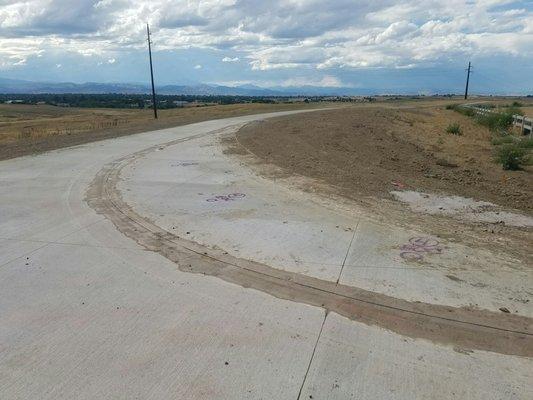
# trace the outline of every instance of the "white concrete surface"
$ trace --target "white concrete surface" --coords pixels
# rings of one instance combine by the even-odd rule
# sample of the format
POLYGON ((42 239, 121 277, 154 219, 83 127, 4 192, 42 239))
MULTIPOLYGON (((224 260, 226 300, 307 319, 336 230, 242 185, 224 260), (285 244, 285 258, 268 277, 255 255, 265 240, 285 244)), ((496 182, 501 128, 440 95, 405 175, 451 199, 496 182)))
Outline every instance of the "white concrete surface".
POLYGON ((509 226, 526 227, 533 227, 533 218, 529 217, 518 212, 512 212, 506 211, 492 203, 483 201, 477 201, 473 199, 459 196, 446 196, 405 190, 407 191, 393 191, 391 192, 396 198, 405 203, 414 211, 426 214, 444 215, 453 217, 462 220, 467 220, 475 222, 502 223, 509 226))
POLYGON ((219 247, 241 258, 250 259, 294 272, 304 273, 322 279, 337 280, 357 221, 357 215, 347 217, 333 213, 303 194, 292 192, 252 175, 245 169, 223 155, 216 136, 208 136, 155 151, 122 172, 123 181, 120 187, 125 201, 141 214, 145 215, 167 230, 202 244, 219 247), (241 193, 246 196, 228 201, 206 201, 225 194, 241 193), (196 165, 181 166, 184 162, 196 165))
MULTIPOLYGON (((478 249, 436 238, 430 232, 409 230, 389 224, 376 223, 363 209, 339 207, 335 202, 284 184, 279 180, 274 181, 260 177, 242 163, 242 158, 225 154, 224 148, 216 134, 159 149, 138 159, 122 171, 123 180, 120 186, 125 201, 137 211, 168 231, 210 247, 221 248, 234 256, 252 260, 277 268, 372 291, 407 300, 460 307, 471 306, 496 311, 503 307, 522 315, 533 317, 533 294, 530 289, 533 278, 533 270, 514 258, 493 251, 478 249), (438 240, 435 251, 417 253, 409 251, 410 239, 419 237, 438 240), (242 192, 246 197, 208 202, 216 196, 242 192), (421 258, 412 262, 411 255, 421 258)), ((236 128, 219 132, 223 136, 236 128)))
POLYGON ((424 341, 405 338, 379 329, 350 321, 332 313, 326 320, 300 399, 357 399, 363 400, 386 399, 390 400, 403 399, 430 399, 434 400, 465 399, 484 399, 488 400, 511 399, 529 399, 533 397, 533 372, 529 359, 502 359, 497 355, 485 352, 471 352, 457 347, 453 350, 424 341), (492 364, 499 364, 497 369, 485 368, 492 364), (465 386, 461 382, 469 382, 465 386))
MULTIPOLYGON (((180 272, 173 263, 156 253, 149 252, 121 234, 109 221, 94 212, 84 201, 86 188, 104 164, 148 147, 258 118, 253 116, 204 123, 99 142, 39 155, 0 162, 0 399, 278 399, 317 398, 343 399, 355 392, 354 398, 391 399, 449 398, 448 392, 467 393, 466 398, 531 399, 532 359, 480 352, 465 354, 427 342, 402 337, 329 314, 324 322, 324 310, 280 299, 210 277, 180 272), (474 385, 487 389, 473 390, 474 385)), ((256 224, 271 223, 266 230, 281 248, 279 266, 298 269, 332 280, 339 274, 342 257, 336 253, 339 248, 345 256, 352 237, 353 220, 341 215, 308 221, 308 207, 319 212, 319 205, 298 194, 288 200, 287 231, 273 229, 281 219, 276 198, 271 198, 271 190, 283 190, 257 182, 243 202, 207 203, 204 199, 224 189, 248 192, 238 179, 243 172, 232 165, 233 174, 213 174, 213 167, 221 158, 215 147, 206 142, 214 164, 185 178, 181 171, 190 167, 173 167, 167 160, 182 161, 181 148, 193 153, 194 146, 176 146, 155 153, 135 167, 124 184, 124 192, 145 200, 139 207, 152 207, 163 216, 178 215, 176 222, 188 222, 192 236, 199 240, 206 236, 206 229, 221 219, 228 221, 224 229, 239 229, 244 245, 236 249, 246 255, 253 251, 243 239, 253 235, 256 245, 264 239, 256 224), (245 211, 267 210, 246 224, 231 224, 242 219, 234 204, 247 205, 245 211), (314 249, 300 250, 308 241, 323 243, 324 251, 319 257, 314 249), (312 266, 328 259, 333 268, 322 269, 312 266), (292 258, 289 252, 292 244, 299 248, 292 258), (305 235, 293 241, 294 231, 305 235), (188 188, 187 196, 179 189, 188 188)), ((230 246, 240 235, 233 233, 222 246, 230 246)), ((264 259, 271 256, 264 247, 256 249, 264 259)))

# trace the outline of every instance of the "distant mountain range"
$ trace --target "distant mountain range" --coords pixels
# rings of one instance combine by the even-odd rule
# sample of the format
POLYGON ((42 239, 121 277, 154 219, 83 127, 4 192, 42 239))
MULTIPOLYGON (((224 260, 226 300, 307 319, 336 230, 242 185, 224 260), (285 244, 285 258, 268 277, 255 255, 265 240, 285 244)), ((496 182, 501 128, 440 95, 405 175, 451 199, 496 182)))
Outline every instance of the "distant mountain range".
MULTIPOLYGON (((156 87, 157 94, 166 95, 202 95, 255 96, 301 96, 354 95, 369 95, 377 92, 371 89, 360 89, 337 87, 325 87, 309 86, 264 88, 252 85, 226 86, 207 84, 197 84, 195 85, 167 85, 156 87)), ((110 93, 133 94, 144 94, 151 92, 150 86, 142 84, 122 83, 99 83, 89 82, 80 84, 65 82, 38 82, 0 78, 0 93, 21 94, 40 94, 45 93, 56 94, 73 93, 96 94, 110 93)))

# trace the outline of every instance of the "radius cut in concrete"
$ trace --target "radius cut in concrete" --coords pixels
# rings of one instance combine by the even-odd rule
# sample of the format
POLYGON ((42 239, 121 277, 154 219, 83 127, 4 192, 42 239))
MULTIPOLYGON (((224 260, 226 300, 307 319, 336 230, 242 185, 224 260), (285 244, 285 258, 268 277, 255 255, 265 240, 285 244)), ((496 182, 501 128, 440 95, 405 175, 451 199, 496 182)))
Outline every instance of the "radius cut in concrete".
POLYGON ((192 241, 209 246, 215 246, 241 258, 254 260, 274 267, 323 279, 334 281, 338 279, 357 221, 357 215, 347 217, 334 212, 329 212, 303 194, 292 193, 264 180, 255 178, 237 164, 229 162, 221 152, 213 137, 205 137, 152 153, 134 163, 123 172, 120 188, 127 203, 168 231, 186 237, 192 241))
MULTIPOLYGON (((126 203, 141 215, 145 216, 168 232, 214 249, 220 249, 236 257, 261 263, 279 269, 360 288, 407 300, 458 307, 471 307, 498 311, 501 306, 521 315, 533 316, 529 303, 533 300, 526 284, 533 279, 531 270, 510 257, 436 238, 429 232, 407 230, 397 226, 377 223, 359 207, 348 210, 312 193, 306 193, 285 184, 260 177, 243 165, 241 159, 225 153, 216 134, 173 145, 168 145, 135 157, 121 172, 121 181, 118 186, 126 203)), ((221 136, 231 133, 231 129, 219 132, 221 136)))

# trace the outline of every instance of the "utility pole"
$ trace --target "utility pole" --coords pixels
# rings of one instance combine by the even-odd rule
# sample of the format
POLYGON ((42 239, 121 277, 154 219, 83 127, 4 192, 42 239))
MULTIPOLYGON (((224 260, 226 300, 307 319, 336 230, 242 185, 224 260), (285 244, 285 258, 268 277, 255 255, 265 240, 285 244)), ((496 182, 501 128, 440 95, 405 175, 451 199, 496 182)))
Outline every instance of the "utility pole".
POLYGON ((464 99, 466 100, 468 97, 469 81, 471 70, 471 62, 469 62, 467 70, 467 78, 466 83, 465 94, 464 99))
POLYGON ((147 22, 147 37, 149 54, 150 70, 151 77, 152 95, 153 106, 154 114, 154 118, 156 119, 158 118, 157 111, 156 97, 155 90, 153 71, 152 59, 151 48, 151 41, 149 25, 147 22))

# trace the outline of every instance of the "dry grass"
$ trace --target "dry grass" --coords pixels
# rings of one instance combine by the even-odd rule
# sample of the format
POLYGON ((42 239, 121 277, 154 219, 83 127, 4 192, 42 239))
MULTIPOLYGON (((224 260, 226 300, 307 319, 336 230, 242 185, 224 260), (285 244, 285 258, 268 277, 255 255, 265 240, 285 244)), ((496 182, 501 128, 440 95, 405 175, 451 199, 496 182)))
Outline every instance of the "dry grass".
MULTIPOLYGON (((260 113, 308 108, 350 106, 349 103, 320 103, 268 104, 255 103, 251 104, 221 105, 216 106, 160 110, 158 120, 153 119, 152 110, 124 109, 94 109, 66 108, 43 105, 24 105, 0 104, 0 160, 93 141, 146 131, 160 129, 213 119, 260 113)), ((445 98, 429 98, 422 100, 382 100, 372 103, 356 103, 353 107, 381 107, 394 108, 411 107, 415 102, 420 109, 464 101, 460 97, 452 100, 445 98)), ((489 100, 504 103, 508 103, 513 100, 492 98, 489 100)), ((525 106, 529 105, 533 110, 533 98, 529 101, 520 100, 525 106)), ((481 101, 490 99, 477 99, 481 101)))
POLYGON ((529 117, 533 117, 533 104, 531 105, 529 105, 521 107, 521 108, 525 115, 529 117))
MULTIPOLYGON (((152 110, 124 109, 100 109, 68 108, 45 105, 30 105, 0 104, 0 145, 30 139, 40 139, 52 136, 74 135, 102 131, 120 131, 124 128, 129 129, 134 128, 136 133, 140 127, 144 130, 163 128, 197 122, 210 119, 223 118, 241 115, 307 108, 312 108, 348 105, 348 103, 337 103, 331 104, 321 103, 270 104, 254 103, 203 107, 181 108, 159 111, 159 120, 154 121, 152 110)), ((358 107, 372 107, 378 105, 390 105, 394 107, 416 103, 421 107, 425 107, 462 101, 458 99, 454 100, 444 99, 380 101, 374 103, 357 103, 358 107)))
POLYGON ((325 103, 271 104, 258 104, 244 104, 159 110, 159 120, 154 120, 152 110, 112 109, 93 109, 65 108, 43 105, 22 105, 0 104, 0 160, 91 142, 125 135, 183 125, 213 119, 232 117, 243 115, 329 106, 325 103))
POLYGON ((228 117, 247 114, 310 107, 306 104, 293 105, 289 104, 270 105, 266 104, 245 104, 159 110, 159 121, 153 121, 152 110, 108 109, 95 109, 63 108, 45 105, 13 105, 1 104, 0 109, 0 144, 29 139, 39 139, 54 136, 80 134, 106 130, 121 130, 119 128, 135 127, 158 128, 200 121, 208 119, 228 117))

